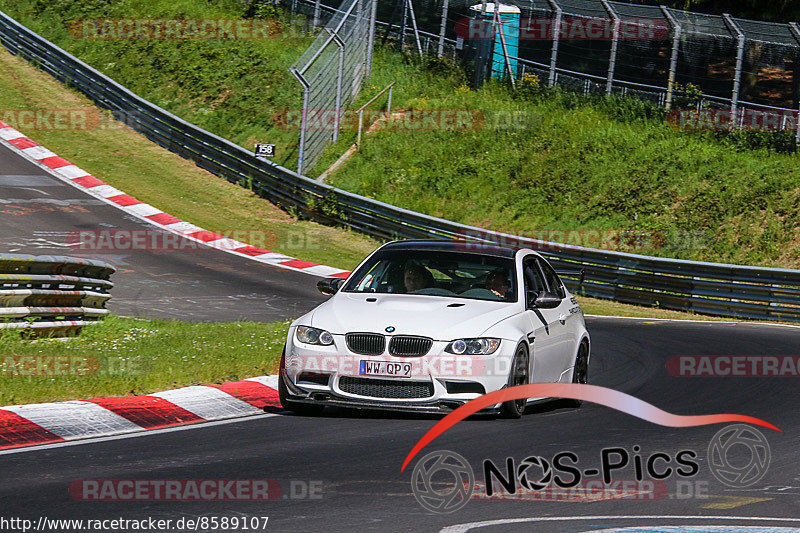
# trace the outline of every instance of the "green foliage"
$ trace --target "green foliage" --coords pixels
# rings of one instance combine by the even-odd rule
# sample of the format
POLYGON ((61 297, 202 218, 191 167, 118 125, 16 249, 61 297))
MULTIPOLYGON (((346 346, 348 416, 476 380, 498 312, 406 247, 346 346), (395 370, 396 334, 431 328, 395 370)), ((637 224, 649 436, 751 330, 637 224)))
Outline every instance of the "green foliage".
MULTIPOLYGON (((469 77, 453 61, 401 55, 378 46, 372 76, 352 106, 357 108, 394 81, 392 110, 453 110, 470 112, 475 118, 470 127, 457 130, 386 128, 365 136, 360 150, 331 178, 333 185, 400 206, 475 225, 512 232, 532 233, 557 229, 645 230, 680 236, 684 231, 698 231, 706 237, 688 244, 680 238, 640 253, 704 260, 800 266, 800 172, 796 157, 782 152, 794 149, 791 135, 761 132, 681 132, 667 126, 663 108, 632 98, 585 95, 543 86, 543 79, 525 78, 516 92, 502 82, 491 80, 476 92, 468 88, 469 77)), ((288 23, 279 41, 89 41, 72 39, 66 27, 72 18, 141 16, 204 17, 263 16, 271 5, 263 1, 119 0, 60 0, 32 3, 0 0, 1 8, 142 95, 187 120, 251 149, 254 141, 277 143, 279 164, 294 166, 298 133, 281 126, 276 112, 300 109, 300 86, 286 71, 310 43, 310 37, 288 23)), ((320 173, 354 142, 356 129, 344 130, 313 172, 320 173)), ((689 84, 678 88, 674 109, 696 106, 700 90, 689 84)), ((335 200, 327 199, 311 201, 312 208, 330 216, 341 215, 335 200)), ((378 110, 386 101, 381 99, 372 106, 378 110)))
POLYGON ((267 0, 219 0, 54 0, 21 3, 14 0, 0 0, 0 9, 121 83, 136 93, 191 122, 251 150, 255 142, 276 143, 277 163, 293 167, 298 134, 296 130, 282 127, 276 117, 301 107, 301 87, 287 70, 313 39, 302 30, 300 24, 267 0), (247 40, 119 40, 76 39, 69 27, 78 18, 277 18, 282 34, 273 39, 247 40))
MULTIPOLYGON (((216 383, 275 373, 288 328, 288 321, 269 324, 238 322, 219 324, 200 324, 175 321, 149 320, 111 316, 101 323, 83 328, 80 336, 67 339, 27 339, 19 334, 0 330, 0 405, 147 393, 188 385, 216 383), (47 357, 62 356, 87 360, 91 371, 30 376, 13 356, 41 357, 46 367, 47 357)), ((27 364, 27 368, 36 368, 36 362, 27 364)))
MULTIPOLYGON (((425 100, 426 109, 470 109, 514 119, 510 122, 490 121, 470 131, 422 130, 382 130, 367 136, 357 154, 332 177, 331 184, 399 206, 468 224, 541 238, 562 239, 555 230, 583 229, 648 231, 662 237, 655 246, 624 249, 645 254, 700 260, 791 266, 799 265, 800 175, 796 156, 777 153, 792 146, 791 134, 743 132, 682 132, 670 128, 660 107, 635 99, 621 97, 585 96, 556 88, 520 87, 517 93, 501 82, 491 81, 475 92, 456 87, 444 93, 419 81, 417 94, 436 94, 425 100)), ((336 148, 339 153, 351 140, 345 137, 336 148)))

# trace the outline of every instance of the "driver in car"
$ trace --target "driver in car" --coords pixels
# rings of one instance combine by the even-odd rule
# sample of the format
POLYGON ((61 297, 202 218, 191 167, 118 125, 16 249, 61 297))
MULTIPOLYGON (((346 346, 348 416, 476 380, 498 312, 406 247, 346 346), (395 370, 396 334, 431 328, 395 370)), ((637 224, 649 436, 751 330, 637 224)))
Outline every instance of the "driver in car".
POLYGON ((433 276, 429 270, 419 265, 412 265, 407 267, 404 274, 404 281, 407 292, 412 292, 423 289, 433 287, 434 283, 433 276))
POLYGON ((491 272, 487 275, 485 286, 487 290, 491 291, 495 295, 505 300, 510 287, 506 274, 503 270, 499 269, 491 272))

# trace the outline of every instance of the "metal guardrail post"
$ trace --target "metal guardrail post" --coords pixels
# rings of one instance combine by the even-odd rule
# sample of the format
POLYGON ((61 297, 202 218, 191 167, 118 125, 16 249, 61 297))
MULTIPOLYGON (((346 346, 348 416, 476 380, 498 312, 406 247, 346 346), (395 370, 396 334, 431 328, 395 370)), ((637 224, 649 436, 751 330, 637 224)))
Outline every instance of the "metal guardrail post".
POLYGON ((441 20, 439 38, 438 45, 437 56, 441 58, 443 56, 445 35, 449 4, 449 0, 443 0, 443 4, 441 20))
POLYGON ((376 35, 376 26, 377 0, 371 0, 370 19, 367 54, 367 60, 365 76, 370 79, 372 69, 374 50, 374 43, 376 35))
POLYGON ((800 46, 800 27, 797 23, 793 22, 789 22, 788 25, 795 39, 798 43, 798 46, 800 46))
POLYGON ((358 131, 356 145, 360 145, 361 137, 362 133, 363 115, 364 110, 373 102, 379 98, 382 94, 388 90, 388 95, 386 117, 388 118, 390 114, 393 87, 396 83, 396 80, 380 91, 367 102, 358 109, 356 111, 359 117, 358 131))
MULTIPOLYGON (((798 107, 797 114, 795 118, 796 124, 796 147, 800 148, 800 98, 798 98, 798 107)), ((788 24, 792 34, 797 42, 800 47, 800 27, 796 22, 791 22, 788 24)))
POLYGON ((610 5, 607 0, 600 0, 603 6, 614 21, 613 34, 610 53, 606 89, 606 94, 611 96, 613 87, 613 82, 619 39, 620 19, 610 5))
MULTIPOLYGON (((488 46, 484 46, 484 43, 479 40, 476 49, 475 66, 474 70, 473 85, 477 87, 481 86, 485 80, 486 72, 486 66, 488 63, 488 57, 491 53, 488 46), (486 52, 486 57, 481 57, 481 52, 486 52)), ((479 26, 475 29, 481 29, 480 36, 484 41, 487 37, 485 34, 485 29, 486 23, 485 19, 487 10, 487 0, 481 0, 481 7, 480 16, 477 22, 479 26)), ((472 32, 472 25, 476 22, 470 21, 470 35, 472 32)))
POLYGON ((297 173, 302 175, 304 159, 306 130, 307 125, 308 111, 310 85, 302 74, 294 68, 290 68, 290 72, 296 77, 303 87, 303 101, 301 114, 300 135, 298 146, 298 154, 297 173))
POLYGON ((409 9, 413 29, 415 37, 415 40, 418 52, 421 58, 423 56, 423 52, 420 40, 419 32, 415 15, 413 4, 413 0, 407 0, 407 4, 409 9))
POLYGON ((408 6, 409 0, 402 0, 401 30, 400 35, 400 48, 401 52, 405 52, 405 42, 407 26, 408 6))
POLYGON ((341 107, 342 97, 342 87, 344 71, 344 64, 346 47, 345 44, 339 36, 331 30, 327 30, 332 36, 334 41, 337 45, 339 49, 339 55, 337 79, 335 106, 334 128, 333 135, 333 142, 337 142, 340 126, 340 119, 342 111, 341 107))
POLYGON ((725 13, 722 16, 728 28, 737 37, 737 53, 735 73, 731 101, 731 128, 736 127, 738 112, 738 104, 741 80, 745 42, 745 35, 729 14, 725 13))
POLYGON ((671 52, 667 92, 665 104, 665 108, 669 111, 671 108, 673 98, 679 50, 680 40, 682 28, 666 6, 661 5, 660 8, 671 26, 674 32, 671 52))
MULTIPOLYGON (((382 239, 401 237, 417 238, 464 239, 471 234, 478 235, 477 242, 492 243, 520 242, 526 246, 546 250, 545 254, 560 266, 571 267, 578 265, 587 270, 586 294, 624 302, 658 306, 669 309, 680 309, 715 315, 800 322, 800 271, 796 270, 720 264, 653 257, 619 251, 602 250, 547 242, 478 228, 407 210, 322 184, 273 163, 255 165, 250 151, 188 123, 147 101, 0 13, 0 36, 3 44, 29 60, 38 62, 48 73, 61 80, 69 79, 73 85, 96 102, 127 114, 130 126, 185 158, 191 159, 199 166, 232 181, 252 178, 259 193, 272 200, 308 213, 308 196, 333 196, 341 210, 341 221, 354 229, 382 239)), ((298 72, 301 83, 305 82, 302 72, 298 72)))
POLYGON ((320 4, 321 0, 315 0, 314 6, 313 25, 314 27, 319 26, 320 20, 320 4))
POLYGON ((554 0, 548 0, 551 7, 556 13, 553 28, 553 39, 551 53, 549 74, 548 81, 548 86, 552 87, 555 85, 558 51, 560 40, 563 11, 559 4, 554 0))

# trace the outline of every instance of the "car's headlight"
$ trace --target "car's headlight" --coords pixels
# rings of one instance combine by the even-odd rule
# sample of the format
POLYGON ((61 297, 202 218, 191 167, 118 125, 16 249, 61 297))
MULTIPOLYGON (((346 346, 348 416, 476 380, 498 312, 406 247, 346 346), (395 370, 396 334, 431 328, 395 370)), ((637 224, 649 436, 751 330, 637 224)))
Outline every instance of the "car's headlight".
POLYGON ((488 355, 493 353, 499 348, 501 340, 496 338, 467 338, 454 340, 449 343, 445 349, 446 352, 459 355, 488 355))
POLYGON ((296 339, 303 343, 315 345, 322 345, 327 346, 333 344, 333 336, 327 331, 315 328, 304 326, 298 326, 296 329, 296 339))

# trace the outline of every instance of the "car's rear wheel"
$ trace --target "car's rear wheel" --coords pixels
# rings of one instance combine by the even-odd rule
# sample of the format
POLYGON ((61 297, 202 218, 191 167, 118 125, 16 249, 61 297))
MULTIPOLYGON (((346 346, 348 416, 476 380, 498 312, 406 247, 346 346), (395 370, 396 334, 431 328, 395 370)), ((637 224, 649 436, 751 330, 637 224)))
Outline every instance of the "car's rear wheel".
MULTIPOLYGON (((583 341, 580 345, 575 361, 572 383, 575 384, 588 384, 588 359, 589 351, 587 342, 583 341)), ((570 400, 569 402, 572 407, 580 407, 582 404, 582 400, 570 400)))
MULTIPOLYGON (((517 349, 509 376, 508 383, 508 387, 527 384, 529 380, 528 370, 529 366, 529 359, 527 350, 523 343, 517 349)), ((526 407, 527 399, 522 399, 510 400, 501 404, 500 414, 504 418, 516 419, 521 417, 526 407)))
POLYGON ((299 415, 308 416, 315 416, 320 414, 323 410, 325 406, 319 405, 308 404, 292 401, 288 399, 289 393, 285 383, 286 375, 285 355, 286 345, 284 347, 279 370, 278 383, 278 388, 279 398, 282 408, 293 412, 299 415))

